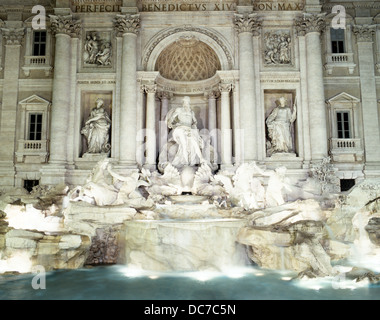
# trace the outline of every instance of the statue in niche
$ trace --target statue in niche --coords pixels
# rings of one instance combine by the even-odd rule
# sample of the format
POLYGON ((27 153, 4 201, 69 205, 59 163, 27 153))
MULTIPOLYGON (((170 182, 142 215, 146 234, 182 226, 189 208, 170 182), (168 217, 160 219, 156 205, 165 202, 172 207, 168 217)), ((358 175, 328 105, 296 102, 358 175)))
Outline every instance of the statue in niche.
MULTIPOLYGON (((197 121, 195 115, 190 106, 190 97, 186 96, 183 100, 183 105, 169 111, 166 117, 166 122, 169 129, 172 129, 172 137, 164 147, 160 154, 159 165, 160 172, 164 170, 165 167, 169 162, 174 168, 181 169, 185 167, 194 167, 204 164, 208 164, 212 167, 203 154, 206 144, 200 135, 197 126, 197 121)), ((213 151, 212 147, 209 145, 207 150, 213 151)))
POLYGON ((85 125, 81 131, 81 132, 85 137, 87 141, 87 147, 88 145, 87 153, 94 154, 107 154, 110 152, 111 146, 109 142, 109 133, 111 125, 111 121, 104 107, 104 101, 101 99, 96 99, 96 106, 92 110, 89 117, 85 123, 85 125))
POLYGON ((274 32, 267 32, 264 37, 265 45, 264 58, 266 64, 272 64, 276 65, 281 64, 291 64, 291 48, 290 44, 292 39, 288 33, 283 33, 279 34, 274 32))
POLYGON ((284 97, 282 97, 276 101, 276 107, 272 111, 266 120, 268 132, 269 139, 267 148, 269 154, 276 153, 290 153, 294 151, 291 130, 291 125, 295 122, 297 114, 297 107, 295 102, 292 110, 287 104, 287 99, 284 97))
POLYGON ((112 52, 111 43, 103 38, 103 40, 95 33, 88 33, 86 39, 84 47, 83 59, 85 65, 89 65, 110 66, 111 64, 111 60, 112 52))

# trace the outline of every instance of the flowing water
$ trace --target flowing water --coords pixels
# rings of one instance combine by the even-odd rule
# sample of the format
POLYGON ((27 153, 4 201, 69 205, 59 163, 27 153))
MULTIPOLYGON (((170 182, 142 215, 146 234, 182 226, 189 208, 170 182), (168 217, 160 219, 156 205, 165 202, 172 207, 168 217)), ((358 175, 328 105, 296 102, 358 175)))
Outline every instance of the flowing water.
POLYGON ((32 282, 35 275, 6 275, 0 276, 0 300, 108 300, 252 300, 258 300, 262 299, 271 300, 361 300, 380 300, 380 285, 358 284, 354 282, 340 278, 327 278, 311 280, 292 280, 296 274, 291 272, 283 271, 273 271, 262 269, 252 266, 227 270, 223 272, 174 272, 168 273, 144 272, 119 265, 86 269, 48 272, 44 282, 46 289, 35 290, 32 286, 32 282))

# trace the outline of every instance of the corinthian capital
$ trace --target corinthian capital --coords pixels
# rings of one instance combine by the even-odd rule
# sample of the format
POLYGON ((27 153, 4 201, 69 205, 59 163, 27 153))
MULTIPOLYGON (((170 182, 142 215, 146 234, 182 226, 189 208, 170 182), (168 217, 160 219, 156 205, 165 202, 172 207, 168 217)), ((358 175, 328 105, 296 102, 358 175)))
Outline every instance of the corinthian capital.
POLYGON ((223 82, 219 84, 219 88, 220 92, 224 93, 222 92, 229 93, 234 87, 235 86, 231 83, 225 82, 223 82))
POLYGON ((140 16, 139 14, 131 15, 127 14, 125 15, 117 15, 114 21, 115 25, 115 29, 117 33, 117 36, 121 36, 126 33, 131 33, 138 34, 140 26, 140 16))
POLYGON ((299 35, 304 35, 311 32, 317 32, 321 33, 322 32, 326 29, 326 25, 325 18, 326 13, 318 14, 313 14, 305 13, 304 16, 299 18, 295 19, 295 26, 299 35))
POLYGON ((356 36, 357 42, 372 42, 373 40, 373 36, 376 30, 376 25, 354 25, 353 28, 353 32, 356 36))
POLYGON ((50 15, 51 26, 51 30, 53 34, 66 34, 75 37, 79 36, 81 31, 81 25, 80 21, 74 20, 72 16, 72 15, 63 16, 59 15, 58 16, 54 15, 50 15))
POLYGON ((25 31, 25 29, 23 28, 2 28, 3 35, 6 41, 6 45, 21 45, 24 37, 25 31))
POLYGON ((248 32, 253 34, 254 35, 259 35, 262 23, 261 21, 257 19, 257 15, 256 13, 253 13, 249 14, 235 14, 235 29, 236 29, 238 33, 248 32))
POLYGON ((142 88, 144 92, 148 93, 146 94, 152 93, 156 93, 157 91, 157 85, 155 84, 144 84, 142 88))

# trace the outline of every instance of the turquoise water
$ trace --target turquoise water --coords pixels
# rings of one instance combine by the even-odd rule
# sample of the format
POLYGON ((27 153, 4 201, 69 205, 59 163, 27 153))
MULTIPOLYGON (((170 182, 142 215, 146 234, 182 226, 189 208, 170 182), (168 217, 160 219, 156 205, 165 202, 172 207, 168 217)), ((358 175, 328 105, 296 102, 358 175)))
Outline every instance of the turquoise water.
MULTIPOLYGON (((276 272, 253 267, 232 270, 226 274, 218 273, 140 273, 122 266, 111 266, 88 269, 48 272, 45 281, 46 289, 36 290, 32 288, 32 282, 34 275, 12 275, 0 276, 0 300, 7 300, 138 300, 257 300, 261 299, 280 300, 328 300, 351 299, 380 300, 380 285, 358 285, 352 282, 336 278, 328 278, 320 280, 291 280, 295 274, 287 272, 276 272)), ((36 283, 43 284, 40 280, 36 283)))

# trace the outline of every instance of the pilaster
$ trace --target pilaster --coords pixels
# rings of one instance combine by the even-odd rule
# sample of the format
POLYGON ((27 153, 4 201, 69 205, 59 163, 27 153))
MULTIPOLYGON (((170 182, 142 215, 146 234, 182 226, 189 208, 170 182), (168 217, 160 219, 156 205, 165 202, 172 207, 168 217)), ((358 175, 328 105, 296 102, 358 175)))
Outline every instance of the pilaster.
POLYGON ((376 86, 373 51, 373 37, 375 33, 376 27, 375 25, 354 25, 353 32, 356 37, 358 52, 360 79, 361 101, 364 136, 365 164, 365 175, 372 175, 369 171, 376 170, 380 170, 380 139, 379 118, 379 113, 377 103, 376 86))
POLYGON ((9 186, 14 186, 15 169, 14 165, 15 161, 16 139, 16 126, 18 102, 19 81, 19 77, 21 46, 25 32, 24 28, 2 28, 2 32, 5 42, 4 78, 3 90, 0 121, 0 139, 2 146, 0 149, 0 185, 9 186))

